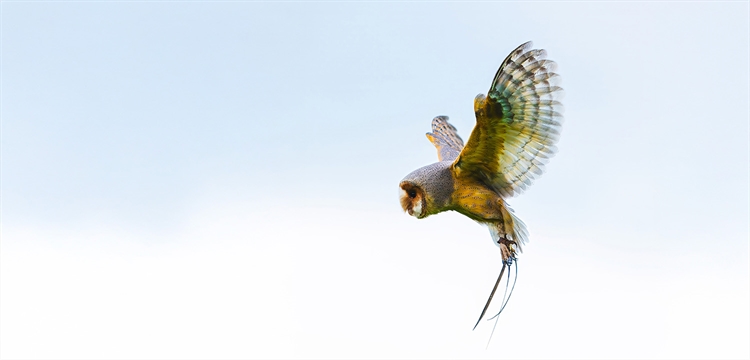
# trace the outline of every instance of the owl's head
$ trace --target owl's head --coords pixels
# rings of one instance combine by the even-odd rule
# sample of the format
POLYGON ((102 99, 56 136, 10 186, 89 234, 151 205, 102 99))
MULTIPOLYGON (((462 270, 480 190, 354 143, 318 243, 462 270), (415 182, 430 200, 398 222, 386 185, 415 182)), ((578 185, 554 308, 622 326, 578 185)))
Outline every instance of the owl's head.
POLYGON ((426 216, 427 205, 425 192, 417 185, 410 181, 402 181, 400 184, 400 202, 403 209, 408 214, 417 218, 422 218, 426 216))
POLYGON ((415 170, 402 179, 399 185, 400 191, 400 202, 402 209, 410 215, 420 219, 450 209, 450 201, 453 190, 453 177, 450 169, 452 161, 444 161, 425 166, 415 170))

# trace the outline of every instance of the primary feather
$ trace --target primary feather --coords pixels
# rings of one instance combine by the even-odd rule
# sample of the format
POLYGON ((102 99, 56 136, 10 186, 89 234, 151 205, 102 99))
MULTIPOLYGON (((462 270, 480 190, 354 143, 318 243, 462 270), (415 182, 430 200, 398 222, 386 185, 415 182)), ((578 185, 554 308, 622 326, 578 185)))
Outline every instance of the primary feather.
POLYGON ((545 163, 556 151, 555 144, 559 137, 562 115, 562 106, 559 100, 563 94, 562 90, 557 84, 559 77, 554 71, 556 67, 554 62, 546 59, 546 50, 530 50, 532 42, 527 42, 514 50, 504 61, 495 76, 487 96, 479 95, 475 100, 475 111, 477 123, 466 145, 454 162, 454 170, 458 176, 473 177, 486 183, 505 197, 513 196, 522 192, 542 173, 545 163))

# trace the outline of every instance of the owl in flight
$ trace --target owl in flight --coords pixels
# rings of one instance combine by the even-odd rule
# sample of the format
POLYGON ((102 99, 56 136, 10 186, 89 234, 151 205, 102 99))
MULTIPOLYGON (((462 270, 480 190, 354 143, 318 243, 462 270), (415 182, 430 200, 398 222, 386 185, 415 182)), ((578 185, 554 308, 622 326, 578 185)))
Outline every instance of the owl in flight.
MULTIPOLYGON (((477 323, 483 318, 506 268, 512 266, 523 244, 529 240, 525 225, 513 212, 506 200, 524 191, 542 172, 544 165, 556 151, 555 144, 559 137, 562 117, 561 88, 557 86, 559 75, 555 73, 556 63, 546 59, 546 50, 531 49, 533 43, 527 42, 512 51, 504 60, 494 77, 487 95, 477 95, 474 100, 476 124, 466 145, 458 135, 455 127, 450 124, 447 116, 438 116, 432 120, 432 132, 425 135, 437 149, 439 161, 411 172, 400 183, 400 203, 405 212, 419 219, 448 210, 456 211, 489 228, 493 243, 499 248, 503 266, 497 281, 477 323)), ((507 302, 504 294, 502 310, 507 302)))

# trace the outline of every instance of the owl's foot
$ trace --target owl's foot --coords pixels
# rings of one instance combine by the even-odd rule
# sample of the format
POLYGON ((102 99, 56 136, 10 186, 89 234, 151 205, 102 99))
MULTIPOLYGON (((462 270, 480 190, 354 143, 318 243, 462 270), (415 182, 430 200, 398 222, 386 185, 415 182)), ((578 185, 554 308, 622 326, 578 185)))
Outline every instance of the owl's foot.
POLYGON ((498 240, 498 244, 500 248, 501 254, 504 264, 510 265, 515 257, 515 242, 507 238, 507 236, 498 240))

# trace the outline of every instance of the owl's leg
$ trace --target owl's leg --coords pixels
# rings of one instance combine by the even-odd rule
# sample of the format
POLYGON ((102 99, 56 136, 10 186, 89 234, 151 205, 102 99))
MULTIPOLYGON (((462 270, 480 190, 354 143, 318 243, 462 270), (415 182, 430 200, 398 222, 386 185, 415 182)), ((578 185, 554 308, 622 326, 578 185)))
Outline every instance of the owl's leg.
POLYGON ((500 248, 502 258, 504 263, 511 264, 516 255, 515 248, 516 242, 507 238, 507 233, 504 233, 503 237, 498 240, 498 244, 500 248))
POLYGON ((528 235, 524 223, 514 215, 513 211, 503 199, 498 199, 498 207, 502 218, 496 222, 497 231, 498 235, 495 239, 500 248, 503 261, 509 261, 516 258, 517 253, 521 251, 521 246, 526 240, 528 235))

